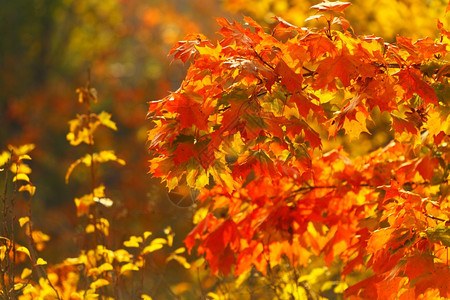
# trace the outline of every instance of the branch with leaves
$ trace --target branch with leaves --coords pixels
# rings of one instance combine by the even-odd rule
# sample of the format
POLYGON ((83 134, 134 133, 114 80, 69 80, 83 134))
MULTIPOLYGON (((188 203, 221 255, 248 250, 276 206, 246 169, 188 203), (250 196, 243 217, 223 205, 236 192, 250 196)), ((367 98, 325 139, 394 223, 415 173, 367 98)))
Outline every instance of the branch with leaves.
POLYGON ((344 13, 350 2, 323 2, 312 7, 317 13, 312 19, 326 18, 327 26, 321 29, 298 27, 281 20, 269 33, 250 17, 244 17, 245 24, 218 19, 222 40, 214 42, 201 35, 190 35, 171 50, 175 59, 191 63, 180 89, 160 101, 150 102, 149 115, 155 126, 149 131, 150 171, 171 189, 183 184, 200 191, 197 223, 184 242, 190 251, 197 245, 197 252, 205 257, 212 272, 239 276, 254 268, 264 275, 271 269, 281 268, 283 257, 296 269, 306 268, 313 258, 322 257, 328 267, 337 259, 343 263, 339 273, 342 286, 349 286, 344 295, 373 299, 386 297, 387 290, 399 296, 417 297, 429 292, 448 298, 450 291, 442 278, 449 278, 448 241, 449 199, 448 195, 450 118, 449 114, 450 85, 447 76, 450 34, 438 21, 441 36, 436 40, 428 38, 415 41, 398 35, 395 43, 385 43, 380 37, 356 36, 344 13), (388 119, 392 140, 379 149, 356 157, 350 156, 342 147, 329 151, 322 150, 331 138, 348 144, 358 141, 363 134, 372 134, 367 126, 382 118, 388 119), (351 282, 349 274, 365 269, 370 278, 359 283, 351 282))

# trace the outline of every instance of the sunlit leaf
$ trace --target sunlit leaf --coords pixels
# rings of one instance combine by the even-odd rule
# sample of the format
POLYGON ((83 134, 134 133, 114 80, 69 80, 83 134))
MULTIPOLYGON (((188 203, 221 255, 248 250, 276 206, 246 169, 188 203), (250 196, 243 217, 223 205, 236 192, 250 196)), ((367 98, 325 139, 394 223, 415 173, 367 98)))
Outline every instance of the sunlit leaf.
POLYGON ((7 151, 3 151, 0 155, 0 167, 4 166, 10 159, 11 158, 10 154, 11 153, 7 151))
POLYGON ((27 191, 30 195, 31 196, 33 196, 35 194, 36 188, 35 186, 30 184, 25 184, 27 185, 23 185, 19 188, 19 192, 27 191))
POLYGON ((90 287, 93 289, 97 289, 101 287, 109 285, 111 283, 108 280, 101 278, 99 279, 98 279, 90 284, 90 287))
POLYGON ((19 223, 22 228, 26 223, 28 223, 30 221, 28 215, 27 217, 23 217, 19 218, 19 223))
POLYGON ((16 248, 16 251, 24 253, 31 259, 31 256, 29 251, 28 248, 27 248, 23 246, 20 246, 16 248))
POLYGON ((131 236, 128 241, 124 241, 124 243, 123 243, 125 247, 135 248, 140 247, 140 245, 143 241, 142 237, 135 236, 131 236))
POLYGON ((139 268, 134 264, 132 263, 128 263, 126 264, 122 266, 121 266, 120 270, 120 274, 122 274, 129 271, 139 271, 139 268))
POLYGON ((28 269, 29 268, 24 268, 22 271, 21 275, 20 276, 21 279, 25 279, 32 274, 32 270, 28 269))
POLYGON ((164 244, 166 244, 168 243, 166 239, 162 238, 155 238, 155 239, 151 241, 150 245, 146 246, 143 250, 142 253, 144 254, 151 253, 162 248, 164 244))
POLYGON ((36 262, 36 265, 46 265, 47 263, 44 259, 40 258, 38 258, 36 262))
POLYGON ((118 130, 117 129, 116 123, 110 120, 111 116, 112 115, 106 112, 102 111, 99 115, 98 113, 98 118, 101 124, 114 130, 118 130))
POLYGON ((5 257, 7 248, 5 245, 1 245, 0 248, 0 261, 3 261, 5 257))
POLYGON ((13 179, 13 183, 14 182, 18 180, 22 181, 26 181, 26 182, 30 183, 30 180, 27 174, 21 173, 17 174, 13 179))
POLYGON ((26 144, 18 147, 16 147, 12 145, 8 145, 8 149, 13 152, 14 155, 20 156, 25 155, 35 149, 35 145, 33 144, 26 144))

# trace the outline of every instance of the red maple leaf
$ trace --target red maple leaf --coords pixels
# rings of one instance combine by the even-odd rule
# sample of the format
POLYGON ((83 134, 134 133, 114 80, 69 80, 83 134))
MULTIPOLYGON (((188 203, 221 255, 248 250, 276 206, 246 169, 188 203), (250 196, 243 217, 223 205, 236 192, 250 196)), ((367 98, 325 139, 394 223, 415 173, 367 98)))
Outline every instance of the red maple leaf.
POLYGON ((286 63, 283 59, 280 59, 279 63, 277 64, 276 71, 280 76, 281 78, 281 83, 286 86, 286 87, 290 92, 294 93, 301 90, 302 86, 303 79, 302 75, 295 72, 286 63))
POLYGON ((180 143, 177 147, 173 154, 173 162, 177 165, 190 160, 190 159, 196 155, 196 152, 193 145, 192 144, 180 143))
POLYGON ((423 99, 425 103, 428 103, 438 105, 438 99, 435 92, 433 88, 420 78, 421 74, 419 70, 409 68, 403 69, 395 74, 399 79, 399 85, 403 87, 405 94, 406 98, 409 99, 413 97, 414 93, 418 95, 423 99))
POLYGON ((189 128, 194 125, 199 129, 206 130, 208 127, 207 123, 208 123, 207 117, 203 112, 203 110, 200 103, 184 94, 176 93, 172 93, 173 99, 169 99, 166 104, 165 108, 172 112, 178 113, 178 119, 180 123, 180 129, 189 128))
POLYGON ((169 55, 174 54, 174 59, 180 59, 184 63, 191 58, 196 56, 198 53, 197 46, 201 46, 208 45, 213 46, 207 39, 203 34, 190 34, 185 37, 185 40, 177 42, 177 44, 173 47, 169 53, 169 55))

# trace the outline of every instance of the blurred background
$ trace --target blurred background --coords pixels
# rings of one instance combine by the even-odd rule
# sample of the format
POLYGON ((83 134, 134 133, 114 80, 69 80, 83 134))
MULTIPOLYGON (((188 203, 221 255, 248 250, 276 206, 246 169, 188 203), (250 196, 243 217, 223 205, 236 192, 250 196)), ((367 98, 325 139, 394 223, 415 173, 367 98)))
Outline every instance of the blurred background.
MULTIPOLYGON (((73 199, 89 192, 89 173, 80 166, 75 170, 68 184, 64 183, 64 176, 71 163, 88 152, 87 145, 71 146, 66 139, 69 120, 86 111, 77 101, 76 89, 86 84, 89 69, 91 74, 91 86, 97 89, 99 102, 92 107, 94 112, 106 111, 112 113, 112 120, 117 123, 118 131, 100 130, 96 136, 95 151, 112 149, 128 163, 123 167, 113 163, 102 165, 98 175, 107 188, 107 194, 116 203, 105 212, 113 220, 111 234, 119 245, 126 237, 148 230, 160 232, 170 224, 176 233, 175 241, 180 245, 183 239, 192 228, 193 207, 189 206, 191 198, 182 199, 183 205, 177 205, 176 195, 168 195, 163 187, 148 174, 147 130, 152 126, 147 118, 147 101, 161 98, 179 87, 187 67, 167 56, 173 45, 189 33, 201 32, 212 39, 220 38, 215 32, 219 30, 214 18, 223 17, 241 20, 244 13, 269 28, 274 24, 274 14, 298 26, 316 26, 315 22, 305 23, 305 19, 313 13, 309 7, 320 2, 311 0, 164 0, 24 0, 18 1, 0 0, 0 151, 5 150, 8 144, 19 145, 32 142, 37 147, 31 154, 31 180, 37 189, 33 202, 34 219, 37 227, 51 237, 52 247, 46 250, 51 263, 55 263, 78 252, 76 238, 78 233, 76 211, 73 199)), ((447 0, 355 0, 346 11, 346 16, 358 34, 382 36, 387 42, 393 42, 397 34, 415 39, 429 36, 435 39, 438 35, 436 19, 440 18, 448 29, 449 15, 444 17, 447 0)))

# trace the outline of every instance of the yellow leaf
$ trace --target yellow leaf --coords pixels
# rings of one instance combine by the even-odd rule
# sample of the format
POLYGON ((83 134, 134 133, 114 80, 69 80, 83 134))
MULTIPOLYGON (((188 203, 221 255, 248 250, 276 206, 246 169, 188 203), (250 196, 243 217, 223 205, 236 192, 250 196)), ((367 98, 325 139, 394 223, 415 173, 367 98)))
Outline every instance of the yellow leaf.
POLYGON ((175 255, 171 257, 173 258, 171 259, 175 260, 181 264, 184 268, 189 269, 191 266, 187 261, 185 257, 176 255, 175 255))
POLYGON ((29 217, 27 216, 28 217, 23 217, 19 218, 19 223, 22 228, 26 223, 30 222, 29 221, 29 217))
POLYGON ((10 152, 6 151, 3 151, 0 155, 0 167, 4 165, 9 161, 11 157, 10 156, 10 152))
POLYGON ((19 192, 27 191, 32 197, 35 194, 36 188, 34 185, 30 184, 25 184, 27 185, 24 185, 19 188, 19 192))
POLYGON ((218 295, 212 292, 209 292, 206 296, 213 300, 219 300, 220 298, 218 295))
POLYGON ((169 247, 171 247, 173 243, 173 240, 174 234, 172 229, 169 225, 165 230, 164 228, 164 232, 167 236, 167 243, 169 247))
POLYGON ((450 115, 445 118, 441 117, 441 116, 438 112, 430 111, 428 117, 427 122, 427 126, 429 133, 431 136, 439 134, 442 131, 447 134, 449 134, 450 132, 450 115))
POLYGON ((178 179, 177 177, 173 177, 169 179, 167 179, 167 186, 169 190, 169 192, 175 188, 177 185, 178 187, 178 179))
POLYGON ((152 300, 152 297, 145 294, 142 294, 141 297, 142 300, 152 300))
POLYGON ((209 212, 207 207, 200 207, 195 213, 193 217, 193 223, 196 224, 200 223, 206 217, 208 213, 209 212))
POLYGON ((344 291, 348 288, 348 284, 345 282, 341 282, 334 288, 334 292, 337 294, 341 294, 345 292, 344 291))
POLYGON ((195 188, 200 189, 209 184, 209 176, 203 169, 201 173, 196 178, 195 184, 195 188))
POLYGON ((85 195, 80 198, 75 198, 74 201, 77 208, 77 216, 80 216, 89 212, 89 207, 95 203, 93 199, 92 193, 87 195, 85 195))
POLYGON ((37 230, 33 230, 32 234, 33 240, 37 243, 41 243, 46 242, 50 240, 50 236, 49 236, 41 231, 37 230))
POLYGON ((0 261, 3 261, 5 257, 6 251, 7 249, 5 245, 1 245, 3 246, 0 246, 0 261))
POLYGON ((31 169, 28 165, 24 164, 19 164, 13 163, 10 168, 10 171, 15 174, 21 174, 19 173, 29 174, 31 173, 31 169))
POLYGON ((37 265, 46 265, 47 263, 44 259, 40 258, 38 258, 36 264, 37 265))
POLYGON ((24 155, 20 155, 19 158, 20 161, 25 159, 26 160, 31 160, 32 158, 27 154, 22 154, 24 155))
POLYGON ((118 130, 117 129, 116 123, 110 120, 111 116, 112 115, 106 112, 103 111, 97 116, 101 124, 114 130, 118 130))
POLYGON ((27 255, 31 260, 31 256, 29 250, 25 247, 21 246, 17 248, 16 251, 21 252, 27 254, 27 255))
POLYGON ((349 138, 351 140, 359 139, 360 134, 361 132, 365 132, 369 133, 369 132, 366 126, 366 118, 362 112, 357 112, 355 116, 356 116, 356 120, 351 120, 351 121, 346 118, 344 122, 343 127, 345 130, 346 134, 349 138))
POLYGON ((27 144, 17 147, 10 145, 8 145, 8 149, 12 151, 15 155, 19 156, 24 155, 31 151, 35 148, 35 145, 33 144, 27 144))
POLYGON ((176 254, 180 254, 185 252, 185 248, 183 247, 181 247, 177 249, 173 252, 176 254))
POLYGON ((108 280, 101 278, 91 283, 90 286, 93 289, 97 289, 99 288, 110 284, 108 280))
POLYGON ((109 263, 104 263, 99 267, 98 268, 100 272, 104 272, 113 270, 113 266, 109 263))
POLYGON ((144 242, 143 241, 142 237, 132 236, 131 236, 129 240, 123 243, 125 247, 133 248, 134 247, 140 247, 140 243, 144 242))
POLYGON ((164 244, 167 244, 167 240, 166 240, 162 238, 157 238, 153 240, 152 241, 149 246, 145 247, 142 253, 145 254, 153 252, 162 248, 164 244))
POLYGON ((92 135, 98 126, 100 122, 96 122, 89 124, 87 122, 87 115, 77 115, 77 119, 70 120, 69 122, 70 132, 66 135, 66 139, 69 141, 72 146, 76 146, 82 143, 90 144, 92 135))
POLYGON ((155 245, 150 245, 144 248, 143 253, 144 254, 151 253, 162 248, 164 246, 161 244, 153 244, 155 245))
POLYGON ((21 173, 17 174, 13 179, 13 183, 14 182, 18 180, 20 180, 25 181, 29 183, 30 181, 30 180, 27 174, 23 173, 21 173))
POLYGON ((123 165, 125 165, 125 161, 122 159, 118 158, 112 150, 107 150, 109 151, 102 151, 98 153, 94 154, 94 161, 98 163, 101 163, 109 161, 115 161, 120 164, 123 165))
POLYGON ((32 274, 32 270, 28 269, 29 268, 24 268, 22 272, 20 277, 22 278, 20 279, 24 279, 26 278, 30 275, 32 274))
POLYGON ((95 293, 95 289, 89 289, 86 291, 72 292, 70 295, 70 299, 77 300, 98 300, 99 295, 95 293))
POLYGON ((109 236, 109 227, 110 225, 108 220, 104 218, 100 218, 97 224, 97 229, 102 232, 105 236, 109 236))
POLYGON ((95 228, 93 224, 90 224, 86 226, 85 231, 87 233, 91 233, 95 232, 95 228))
POLYGON ((129 262, 132 256, 127 250, 123 249, 119 249, 114 252, 114 258, 119 262, 129 262))
POLYGON ((14 285, 14 290, 17 290, 15 291, 23 289, 26 285, 25 283, 17 283, 15 284, 14 285))
POLYGON ((153 233, 149 231, 145 231, 143 235, 145 241, 149 236, 153 235, 151 234, 153 233))
POLYGON ((126 263, 128 264, 123 265, 120 270, 120 274, 122 274, 128 271, 138 271, 139 269, 135 264, 131 263, 126 263))
POLYGON ((188 186, 193 187, 195 186, 195 183, 198 171, 196 169, 192 169, 188 171, 186 175, 186 181, 188 185, 188 186))
POLYGON ((80 158, 70 165, 67 171, 65 178, 66 183, 67 183, 72 172, 75 167, 82 163, 89 167, 91 166, 92 162, 97 163, 102 163, 110 161, 115 161, 121 165, 125 165, 126 164, 124 160, 119 158, 115 155, 114 151, 110 150, 105 151, 107 150, 97 153, 93 153, 92 158, 90 154, 86 154, 86 155, 80 158))
POLYGON ((152 240, 151 244, 167 244, 167 240, 163 238, 154 238, 156 239, 152 240))

